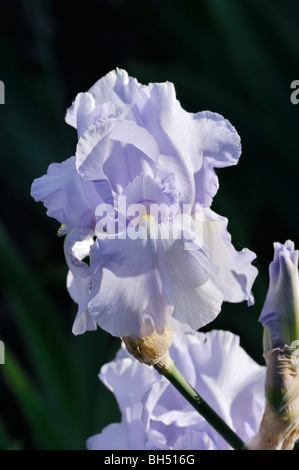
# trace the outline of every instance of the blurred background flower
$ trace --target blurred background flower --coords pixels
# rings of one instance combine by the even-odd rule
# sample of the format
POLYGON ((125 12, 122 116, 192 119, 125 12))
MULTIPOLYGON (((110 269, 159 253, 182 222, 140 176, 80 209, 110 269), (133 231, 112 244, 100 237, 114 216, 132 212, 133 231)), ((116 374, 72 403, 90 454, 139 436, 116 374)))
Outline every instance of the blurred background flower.
MULTIPOLYGON (((122 414, 121 422, 109 425, 100 433, 89 438, 87 442, 88 449, 93 450, 109 449, 128 450, 228 450, 232 448, 179 393, 170 383, 153 368, 137 362, 123 346, 118 352, 115 359, 101 368, 99 378, 115 395, 122 414)), ((239 337, 228 331, 215 330, 205 333, 198 332, 184 333, 176 331, 173 337, 173 342, 169 350, 171 357, 180 371, 184 371, 186 379, 197 390, 201 390, 201 396, 236 433, 245 442, 257 432, 264 410, 264 387, 266 368, 257 364, 239 345, 239 337)))
POLYGON ((5 342, 6 364, 0 366, 0 448, 51 449, 85 449, 85 439, 120 417, 114 397, 97 379, 99 368, 114 357, 120 341, 100 330, 76 338, 70 332, 76 308, 65 289, 66 270, 61 239, 56 236, 57 222, 45 216, 45 209, 29 196, 32 180, 44 174, 50 162, 62 162, 74 153, 77 134, 64 121, 65 113, 78 91, 86 90, 99 78, 116 67, 124 68, 141 83, 170 81, 175 84, 177 96, 183 107, 191 112, 207 109, 222 114, 235 126, 241 138, 242 154, 238 165, 219 172, 220 188, 213 202, 213 210, 228 218, 234 246, 239 250, 246 246, 257 254, 258 277, 253 287, 256 303, 250 308, 245 304, 224 304, 221 315, 204 329, 224 328, 238 334, 245 350, 262 365, 262 327, 257 321, 265 299, 268 285, 268 267, 273 255, 273 241, 291 239, 298 245, 299 231, 297 218, 298 198, 297 186, 299 160, 297 155, 299 106, 291 103, 291 82, 299 78, 299 39, 298 26, 299 4, 294 0, 288 2, 248 0, 208 0, 196 2, 145 0, 76 0, 72 2, 53 0, 0 0, 0 79, 5 83, 5 104, 0 106, 1 163, 0 186, 1 190, 0 263, 1 289, 0 339, 5 342))

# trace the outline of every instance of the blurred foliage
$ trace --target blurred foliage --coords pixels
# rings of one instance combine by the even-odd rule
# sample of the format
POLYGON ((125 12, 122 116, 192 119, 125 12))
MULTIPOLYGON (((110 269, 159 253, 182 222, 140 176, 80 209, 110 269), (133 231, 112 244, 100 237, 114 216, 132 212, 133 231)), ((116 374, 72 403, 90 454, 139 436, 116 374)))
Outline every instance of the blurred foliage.
POLYGON ((178 98, 185 109, 191 112, 207 109, 223 114, 235 126, 241 137, 243 150, 239 165, 218 171, 220 188, 213 204, 215 211, 227 217, 233 242, 237 249, 247 247, 256 252, 259 275, 254 286, 256 304, 249 309, 246 304, 225 304, 221 315, 205 329, 218 328, 228 329, 240 335, 242 345, 255 360, 262 364, 262 330, 257 321, 267 291, 268 265, 273 255, 273 242, 291 239, 299 246, 299 233, 297 217, 299 160, 297 151, 299 108, 290 103, 290 83, 299 77, 299 37, 298 33, 299 3, 295 1, 221 0, 186 1, 178 0, 75 0, 71 1, 55 0, 0 0, 0 78, 5 84, 5 105, 0 106, 1 165, 0 182, 1 193, 0 266, 1 293, 0 338, 5 343, 6 365, 0 365, 0 449, 84 449, 86 438, 99 431, 110 422, 120 418, 114 398, 99 381, 97 375, 102 364, 112 359, 119 346, 119 340, 100 330, 75 338, 70 332, 76 309, 65 288, 66 267, 63 257, 62 240, 56 237, 57 223, 46 216, 44 207, 29 196, 32 180, 45 173, 49 164, 54 161, 61 162, 75 152, 76 132, 64 123, 65 112, 78 92, 86 90, 99 78, 115 67, 122 67, 143 83, 168 80, 175 84, 178 98))

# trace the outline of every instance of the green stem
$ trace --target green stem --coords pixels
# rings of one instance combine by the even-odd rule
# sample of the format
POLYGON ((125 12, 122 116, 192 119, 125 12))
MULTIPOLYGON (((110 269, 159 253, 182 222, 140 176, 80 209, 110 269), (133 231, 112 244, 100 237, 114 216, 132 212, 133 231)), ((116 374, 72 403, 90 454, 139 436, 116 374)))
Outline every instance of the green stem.
POLYGON ((202 398, 187 381, 179 371, 174 363, 173 363, 169 370, 162 373, 187 400, 206 420, 229 444, 234 450, 245 450, 245 444, 226 423, 222 419, 202 398))

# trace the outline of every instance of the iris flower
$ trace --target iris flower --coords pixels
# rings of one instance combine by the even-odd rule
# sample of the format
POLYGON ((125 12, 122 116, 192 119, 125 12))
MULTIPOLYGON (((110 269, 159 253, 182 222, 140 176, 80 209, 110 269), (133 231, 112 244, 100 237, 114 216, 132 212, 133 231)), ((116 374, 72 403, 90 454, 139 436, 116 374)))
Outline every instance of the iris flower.
POLYGON ((222 301, 253 303, 252 286, 258 271, 251 264, 256 255, 247 248, 236 252, 227 229, 227 220, 211 210, 211 203, 218 189, 218 180, 215 169, 237 164, 241 151, 240 139, 234 127, 220 115, 207 111, 195 113, 187 113, 177 100, 173 84, 168 82, 142 85, 123 70, 118 69, 109 73, 94 84, 87 92, 79 93, 66 115, 66 122, 77 129, 78 141, 75 154, 63 162, 50 164, 47 174, 33 182, 32 195, 36 201, 43 201, 49 215, 63 224, 60 233, 65 235, 64 250, 69 270, 67 285, 71 296, 79 306, 73 329, 75 335, 99 326, 115 336, 143 337, 154 331, 162 334, 166 326, 186 331, 197 329, 212 321, 220 313, 222 301), (140 207, 139 218, 134 216, 140 207))
MULTIPOLYGON (((87 447, 91 450, 220 450, 230 450, 230 446, 180 394, 170 383, 153 368, 138 362, 122 347, 118 352, 115 359, 101 368, 99 378, 113 393, 118 403, 121 414, 121 422, 108 425, 101 432, 87 439, 87 447)), ((213 330, 207 333, 193 332, 189 333, 175 332, 170 350, 171 355, 178 367, 185 370, 187 381, 199 391, 201 395, 238 435, 246 442, 257 432, 264 410, 264 386, 266 367, 258 365, 240 346, 239 337, 228 331, 213 330)))

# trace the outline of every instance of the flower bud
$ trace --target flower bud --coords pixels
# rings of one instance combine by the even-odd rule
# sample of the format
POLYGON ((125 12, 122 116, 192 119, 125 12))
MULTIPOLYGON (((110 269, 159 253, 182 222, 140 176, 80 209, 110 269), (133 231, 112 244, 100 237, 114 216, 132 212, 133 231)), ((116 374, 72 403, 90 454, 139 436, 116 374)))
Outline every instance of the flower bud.
POLYGON ((139 362, 154 366, 162 374, 169 370, 173 362, 169 354, 168 350, 172 343, 172 339, 174 331, 172 328, 165 328, 164 333, 160 334, 154 332, 142 338, 122 337, 122 339, 129 353, 133 355, 139 362))
POLYGON ((299 343, 299 285, 298 262, 298 251, 294 249, 294 243, 289 240, 284 245, 274 242, 274 259, 269 267, 270 279, 269 287, 264 306, 259 321, 264 325, 264 355, 267 367, 265 390, 266 401, 264 415, 257 435, 252 438, 246 445, 249 449, 260 450, 292 450, 299 436, 299 359, 296 348, 299 343))
POLYGON ((283 245, 279 243, 274 243, 274 259, 269 267, 270 280, 269 287, 265 303, 262 311, 259 320, 267 330, 265 336, 267 339, 264 343, 265 350, 270 350, 277 347, 281 348, 285 345, 291 345, 292 341, 299 340, 299 284, 298 261, 298 250, 294 250, 294 243, 289 240, 283 245))

